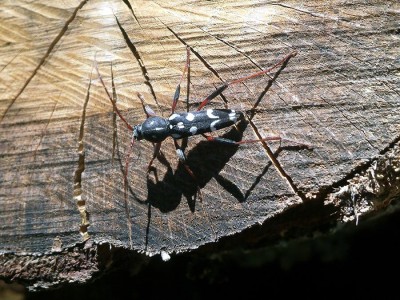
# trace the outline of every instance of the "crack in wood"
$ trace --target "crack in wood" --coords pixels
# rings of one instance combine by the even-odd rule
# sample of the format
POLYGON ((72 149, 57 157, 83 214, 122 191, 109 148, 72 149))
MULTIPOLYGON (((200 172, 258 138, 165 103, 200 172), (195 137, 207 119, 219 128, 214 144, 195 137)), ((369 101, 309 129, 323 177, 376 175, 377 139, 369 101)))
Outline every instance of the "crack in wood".
MULTIPOLYGON (((112 67, 112 63, 111 66, 112 94, 110 94, 99 72, 96 60, 95 59, 94 64, 97 71, 98 76, 106 93, 112 104, 114 108, 113 111, 113 121, 112 119, 113 127, 113 135, 112 164, 114 163, 115 153, 116 151, 119 158, 119 162, 121 173, 125 175, 125 170, 123 165, 122 160, 119 155, 119 145, 117 137, 117 124, 116 115, 118 114, 121 120, 124 120, 123 116, 120 113, 116 106, 117 100, 117 96, 112 67)), ((130 211, 128 203, 128 199, 124 196, 124 205, 127 225, 128 229, 128 233, 130 244, 130 248, 133 249, 132 226, 132 222, 130 216, 130 211)), ((124 122, 128 130, 132 131, 133 129, 131 125, 125 121, 124 122)), ((127 186, 128 189, 133 193, 129 186, 127 186)), ((129 160, 129 154, 127 158, 129 160)))
POLYGON ((383 149, 378 153, 381 155, 383 155, 390 151, 395 147, 398 142, 400 142, 400 135, 396 137, 395 137, 392 142, 389 143, 388 146, 383 149))
POLYGON ((327 203, 335 203, 340 206, 341 210, 342 219, 346 221, 346 219, 351 220, 353 217, 358 225, 359 216, 376 209, 389 206, 392 202, 399 198, 400 192, 400 158, 399 154, 400 150, 399 144, 400 138, 398 138, 386 152, 373 159, 364 169, 356 173, 344 183, 331 192, 327 199, 327 203))
MULTIPOLYGON (((365 138, 365 140, 370 146, 376 150, 380 150, 378 148, 373 145, 371 141, 367 138, 367 134, 364 129, 361 128, 356 125, 344 112, 339 106, 337 106, 334 104, 329 103, 329 101, 325 100, 325 98, 321 96, 319 97, 329 105, 333 106, 343 117, 345 119, 355 128, 360 132, 362 133, 365 138)), ((361 116, 362 118, 362 115, 361 116)))
MULTIPOLYGON (((232 44, 233 43, 228 42, 221 38, 207 31, 202 28, 197 26, 200 30, 217 40, 228 46, 244 56, 255 66, 259 69, 262 70, 262 67, 253 60, 252 58, 239 48, 232 44)), ((221 94, 222 99, 223 99, 226 104, 228 103, 225 96, 221 94)), ((271 78, 272 77, 268 74, 264 74, 267 76, 271 78)), ((243 82, 242 84, 246 86, 247 89, 247 85, 243 82)))
MULTIPOLYGON (((330 186, 321 188, 318 193, 314 194, 314 200, 324 200, 331 194, 335 195, 338 192, 334 192, 348 185, 348 182, 356 177, 361 173, 366 173, 368 169, 372 167, 374 163, 379 160, 379 156, 370 159, 366 161, 362 164, 354 168, 345 176, 336 182, 332 182, 330 186)), ((386 155, 389 152, 393 150, 396 146, 399 141, 400 143, 400 136, 398 136, 385 148, 381 151, 379 153, 380 156, 386 155)))
MULTIPOLYGON (((223 83, 224 81, 220 76, 216 70, 193 48, 191 47, 190 48, 193 54, 203 63, 205 67, 209 70, 219 79, 220 79, 223 83)), ((190 46, 185 40, 184 40, 170 27, 160 20, 161 23, 178 39, 182 44, 186 46, 190 46)))
MULTIPOLYGON (((223 39, 222 38, 207 31, 200 27, 196 27, 198 28, 215 39, 221 42, 229 47, 233 49, 244 56, 255 66, 259 69, 262 70, 262 67, 246 53, 238 47, 232 43, 223 39)), ((269 76, 271 75, 267 74, 265 75, 269 76)))
POLYGON ((79 131, 78 146, 78 151, 77 149, 78 157, 78 166, 75 172, 74 181, 74 188, 73 197, 76 202, 81 219, 81 223, 79 231, 84 241, 90 238, 88 231, 88 227, 90 226, 89 218, 89 214, 86 208, 86 200, 82 196, 82 174, 85 169, 85 156, 84 145, 83 141, 86 116, 86 111, 87 107, 90 97, 90 93, 92 73, 90 75, 86 96, 82 110, 81 122, 79 131))
MULTIPOLYGON (((190 47, 192 53, 195 54, 198 59, 202 62, 204 66, 216 76, 220 81, 224 83, 225 81, 220 77, 218 73, 203 57, 184 40, 174 31, 167 25, 159 19, 160 22, 185 46, 190 47)), ((222 92, 219 95, 226 105, 228 101, 222 92)), ((189 99, 187 99, 187 107, 189 107, 188 102, 189 99)), ((217 89, 218 88, 214 83, 214 87, 217 89)), ((189 95, 189 90, 187 90, 187 95, 189 95)))
POLYGON ((33 160, 36 161, 36 158, 37 152, 39 148, 43 141, 44 136, 45 137, 47 129, 53 116, 55 110, 57 106, 60 95, 59 96, 54 105, 50 115, 46 123, 45 127, 41 133, 39 141, 36 147, 35 148, 33 155, 33 160))
POLYGON ((1 117, 0 122, 1 123, 9 110, 15 102, 24 91, 31 81, 34 78, 38 71, 50 55, 56 45, 64 35, 66 32, 70 23, 75 20, 75 18, 79 10, 83 8, 83 7, 87 2, 89 0, 83 0, 75 9, 71 16, 66 22, 62 28, 60 32, 50 44, 45 54, 41 59, 29 78, 27 79, 22 87, 15 97, 11 100, 11 102, 7 107, 1 117))
MULTIPOLYGON (((115 154, 116 149, 117 145, 117 114, 113 108, 113 116, 112 120, 113 126, 113 136, 112 141, 113 139, 112 154, 112 165, 114 164, 115 154)), ((114 80, 112 66, 112 61, 111 63, 111 71, 112 91, 112 97, 116 106, 118 98, 117 95, 114 80)))
POLYGON ((339 21, 340 20, 339 17, 334 18, 326 15, 327 14, 315 13, 314 12, 304 9, 303 9, 296 7, 291 6, 287 4, 279 3, 271 3, 271 5, 281 6, 280 7, 296 10, 295 11, 310 15, 311 16, 326 19, 330 19, 335 21, 339 21))
POLYGON ((141 57, 139 52, 134 44, 129 38, 129 37, 124 28, 123 28, 116 15, 114 15, 118 26, 122 34, 127 45, 131 51, 140 67, 143 76, 145 80, 145 84, 147 85, 150 90, 150 92, 159 110, 162 112, 162 110, 156 96, 153 86, 152 86, 150 78, 149 78, 147 69, 141 57))
POLYGON ((130 0, 123 0, 123 1, 127 6, 131 12, 134 18, 140 27, 142 28, 142 27, 132 7, 129 1, 130 0))
POLYGON ((19 53, 17 54, 9 61, 0 69, 0 73, 4 71, 3 70, 7 68, 9 64, 11 64, 14 60, 16 58, 19 56, 19 53))

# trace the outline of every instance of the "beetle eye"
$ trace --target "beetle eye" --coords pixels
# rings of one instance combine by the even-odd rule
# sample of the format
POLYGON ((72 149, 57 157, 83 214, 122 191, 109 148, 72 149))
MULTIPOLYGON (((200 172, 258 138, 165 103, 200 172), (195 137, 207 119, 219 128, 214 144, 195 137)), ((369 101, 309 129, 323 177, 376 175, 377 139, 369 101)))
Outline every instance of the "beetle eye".
POLYGON ((142 139, 141 128, 141 126, 140 125, 136 125, 135 127, 134 125, 133 133, 133 135, 132 133, 134 139, 137 140, 138 140, 142 139))

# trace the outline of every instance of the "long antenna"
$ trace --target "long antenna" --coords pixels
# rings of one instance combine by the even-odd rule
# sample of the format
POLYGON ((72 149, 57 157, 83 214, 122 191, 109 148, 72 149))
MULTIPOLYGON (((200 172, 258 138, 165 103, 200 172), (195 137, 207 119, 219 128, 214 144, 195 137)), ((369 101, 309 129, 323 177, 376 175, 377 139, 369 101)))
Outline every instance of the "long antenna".
POLYGON ((117 107, 104 83, 103 79, 99 71, 97 62, 95 57, 95 63, 94 61, 96 71, 104 89, 107 95, 113 106, 114 111, 117 113, 121 120, 125 123, 127 128, 132 131, 133 131, 133 128, 126 120, 122 115, 117 107))

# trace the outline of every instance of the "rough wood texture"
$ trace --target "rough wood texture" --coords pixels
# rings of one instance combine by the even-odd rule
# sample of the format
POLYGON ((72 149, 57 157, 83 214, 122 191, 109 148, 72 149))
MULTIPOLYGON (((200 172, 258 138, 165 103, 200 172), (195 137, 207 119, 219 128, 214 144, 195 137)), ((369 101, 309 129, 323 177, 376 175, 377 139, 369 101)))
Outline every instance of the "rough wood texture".
MULTIPOLYGON (((55 252, 61 255, 82 241, 105 242, 153 255, 161 253, 184 252, 238 233, 257 224, 269 224, 256 234, 276 237, 293 226, 347 220, 346 199, 352 199, 351 208, 363 203, 358 215, 387 206, 398 193, 398 151, 395 145, 400 141, 399 60, 399 4, 395 1, 365 1, 303 2, 290 1, 269 3, 253 1, 192 1, 188 4, 183 1, 63 1, 59 3, 29 2, 3 2, 0 14, 0 89, 1 93, 0 118, 0 186, 0 252, 19 256, 55 252), (208 143, 197 137, 190 140, 186 150, 188 163, 201 183, 204 201, 198 202, 194 183, 177 161, 173 143, 168 139, 161 148, 167 162, 155 161, 158 182, 154 173, 146 176, 146 166, 152 155, 152 144, 145 142, 136 144, 129 170, 129 220, 126 216, 124 199, 123 168, 130 137, 123 123, 114 116, 111 106, 93 70, 95 55, 103 78, 111 91, 111 63, 120 108, 131 124, 141 123, 145 117, 136 93, 143 93, 148 104, 160 115, 168 116, 174 91, 183 69, 186 45, 191 47, 191 71, 190 102, 192 108, 224 81, 228 81, 270 66, 294 49, 298 51, 262 99, 253 119, 240 136, 233 130, 220 133, 246 139, 278 134, 287 139, 280 148, 275 143, 229 147, 208 143), (382 175, 391 185, 386 184, 378 205, 363 201, 362 191, 346 187, 346 181, 376 166, 379 155, 383 155, 382 175), (277 159, 278 167, 271 162, 267 154, 272 151, 277 159), (310 145, 312 149, 301 148, 294 141, 310 145)), ((230 88, 209 107, 223 107, 226 100, 232 108, 250 109, 267 85, 269 77, 262 77, 230 88)), ((8 269, 1 274, 8 278, 20 278, 8 269)), ((178 106, 183 111, 186 86, 178 106)))

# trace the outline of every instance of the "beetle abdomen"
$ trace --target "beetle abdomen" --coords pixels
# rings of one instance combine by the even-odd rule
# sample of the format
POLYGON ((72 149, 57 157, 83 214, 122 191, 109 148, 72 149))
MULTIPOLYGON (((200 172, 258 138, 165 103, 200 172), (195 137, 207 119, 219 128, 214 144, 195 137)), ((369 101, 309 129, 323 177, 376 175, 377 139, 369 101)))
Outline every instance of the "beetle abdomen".
POLYGON ((184 113, 174 113, 168 118, 170 135, 176 139, 209 132, 215 131, 235 124, 239 119, 243 117, 242 113, 234 110, 224 109, 208 109, 199 111, 184 113))

